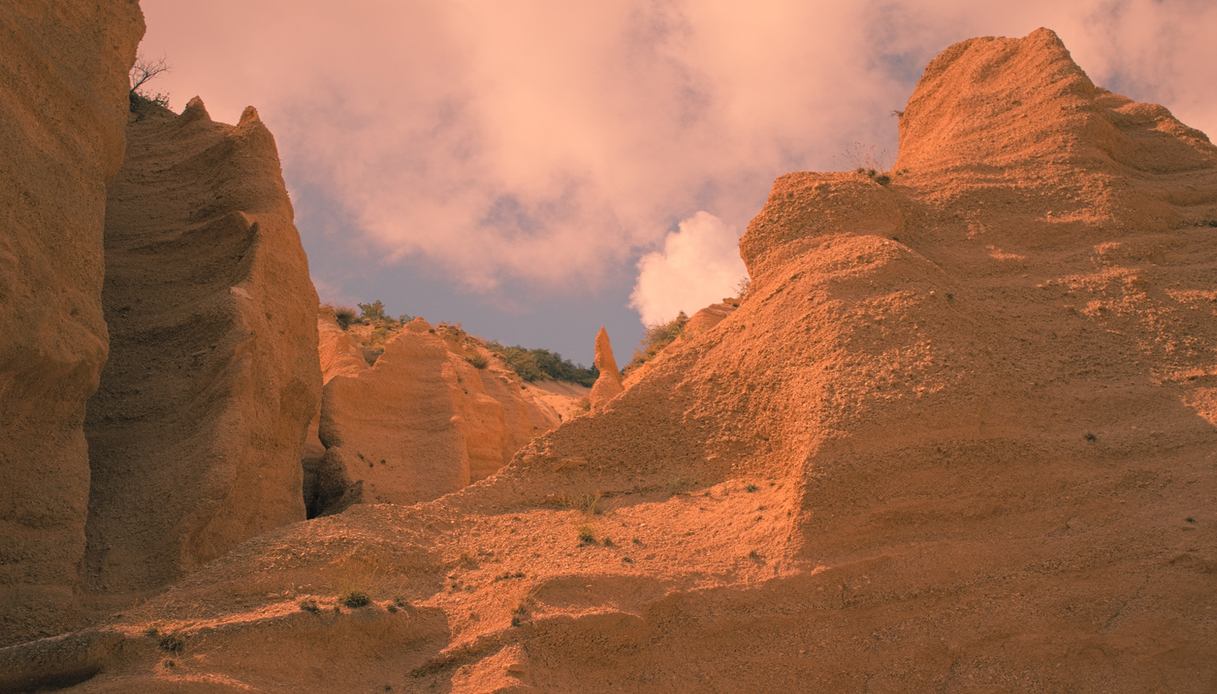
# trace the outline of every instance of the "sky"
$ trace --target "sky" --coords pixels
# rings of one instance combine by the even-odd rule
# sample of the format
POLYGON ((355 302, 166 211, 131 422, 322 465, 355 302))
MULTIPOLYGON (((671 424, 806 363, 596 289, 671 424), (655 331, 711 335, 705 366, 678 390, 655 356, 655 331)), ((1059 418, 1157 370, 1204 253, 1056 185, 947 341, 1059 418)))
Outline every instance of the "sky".
POLYGON ((1138 100, 1162 103, 1190 126, 1217 135, 1217 3, 1207 0, 1036 0, 996 4, 970 0, 736 1, 701 0, 509 1, 315 0, 142 0, 147 26, 141 56, 166 60, 171 69, 149 87, 169 93, 175 111, 198 94, 215 120, 234 123, 251 103, 274 134, 313 278, 323 301, 348 305, 380 298, 390 312, 461 324, 472 333, 509 344, 545 347, 590 364, 596 330, 606 324, 618 354, 627 358, 649 325, 733 295, 744 272, 735 241, 764 201, 774 177, 790 171, 883 168, 896 158, 896 119, 928 59, 953 42, 981 35, 1023 36, 1042 25, 1054 29, 1095 82, 1138 100))

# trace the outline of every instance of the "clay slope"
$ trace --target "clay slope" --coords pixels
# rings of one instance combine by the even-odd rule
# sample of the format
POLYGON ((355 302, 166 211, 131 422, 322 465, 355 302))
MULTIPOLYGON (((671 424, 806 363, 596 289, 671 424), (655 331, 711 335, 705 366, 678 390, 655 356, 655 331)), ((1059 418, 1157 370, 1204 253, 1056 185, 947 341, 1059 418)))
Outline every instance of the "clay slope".
POLYGON ((36 670, 39 657, 100 669, 85 692, 211 685, 214 689, 456 691, 1211 691, 1217 684, 1217 521, 1210 502, 1217 494, 1217 244, 1217 149, 1155 107, 1142 107, 1099 90, 1060 90, 1062 76, 1086 84, 1055 36, 1043 29, 1024 39, 979 39, 950 48, 929 69, 904 116, 901 160, 907 170, 886 187, 860 174, 793 174, 780 178, 740 244, 752 281, 740 307, 707 331, 676 342, 644 377, 594 415, 576 418, 528 446, 492 478, 428 504, 362 506, 248 542, 100 631, 0 652, 0 661, 36 670), (989 167, 998 152, 961 146, 946 167, 913 156, 938 129, 982 121, 1010 136, 991 143, 1023 142, 1028 160, 1052 160, 1061 143, 1024 134, 1071 129, 1074 100, 1100 128, 1107 160, 1066 159, 1032 177, 1024 166, 989 167), (1042 105, 1026 115, 993 111, 965 97, 996 84, 1015 85, 1023 102, 1042 105), (144 632, 171 633, 181 651, 168 655, 144 632), (353 608, 338 599, 353 590, 367 592, 372 604, 353 608), (919 110, 929 90, 948 97, 941 108, 919 110))
POLYGON ((102 234, 106 184, 121 165, 127 104, 127 74, 145 26, 135 0, 100 3, 54 4, 13 0, 0 13, 0 211, 0 645, 57 632, 78 622, 74 596, 84 551, 89 472, 83 426, 85 402, 95 389, 107 349, 107 333, 102 314, 102 234))
POLYGON ((562 416, 545 401, 564 396, 552 392, 540 398, 480 343, 448 325, 437 330, 421 319, 414 319, 386 341, 384 351, 370 368, 358 356, 359 348, 334 325, 323 329, 333 347, 321 351, 336 355, 324 368, 331 374, 324 388, 319 435, 327 450, 317 469, 316 490, 308 497, 312 515, 336 512, 356 502, 406 504, 433 499, 495 473, 526 443, 557 425, 562 416))
POLYGON ((236 126, 212 122, 198 98, 179 116, 150 105, 131 116, 125 164, 110 189, 107 208, 105 310, 111 333, 111 353, 97 393, 89 404, 87 430, 93 474, 88 527, 88 573, 93 590, 104 594, 136 593, 159 587, 254 535, 304 518, 300 461, 306 428, 318 401, 320 386, 316 324, 318 305, 282 178, 273 138, 250 107, 236 126))

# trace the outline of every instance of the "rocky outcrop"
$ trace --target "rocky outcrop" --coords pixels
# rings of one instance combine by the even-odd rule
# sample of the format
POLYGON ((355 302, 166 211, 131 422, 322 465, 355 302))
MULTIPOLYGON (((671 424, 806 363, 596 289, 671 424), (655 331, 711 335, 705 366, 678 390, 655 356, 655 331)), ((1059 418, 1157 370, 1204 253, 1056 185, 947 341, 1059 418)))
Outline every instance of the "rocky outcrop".
POLYGON ((415 319, 385 343, 384 351, 370 368, 350 368, 333 376, 325 385, 319 434, 327 449, 318 469, 309 511, 314 514, 338 511, 356 502, 407 504, 439 497, 495 473, 524 444, 558 424, 561 416, 486 350, 456 331, 438 331, 421 319, 415 319))
POLYGON ((692 339, 712 329, 735 310, 738 306, 738 300, 732 299, 727 299, 722 302, 710 305, 698 311, 691 316, 683 329, 680 339, 692 339))
POLYGON ((322 315, 317 320, 320 366, 323 385, 336 376, 355 376, 370 368, 358 343, 328 315, 322 315))
POLYGON ((236 126, 213 122, 197 98, 178 116, 153 105, 142 106, 129 123, 127 157, 109 192, 106 219, 105 314, 111 330, 111 353, 96 396, 90 401, 87 426, 93 480, 89 512, 87 568, 92 589, 105 594, 135 593, 159 587, 253 535, 304 518, 300 462, 306 427, 318 401, 320 388, 316 320, 318 305, 282 178, 274 140, 251 107, 236 126))
MULTIPOLYGON (((1010 141, 1051 163, 1061 140, 1023 135, 1072 128, 1074 112, 1047 98, 1043 109, 1007 114, 995 106, 1060 93, 1062 72, 1030 69, 1069 59, 1054 37, 1040 31, 1025 39, 968 41, 944 54, 977 66, 940 85, 939 60, 910 100, 930 89, 957 96, 1017 82, 1017 94, 978 102, 950 96, 948 112, 906 110, 904 118, 937 117, 944 128, 984 122, 1006 136, 955 151, 953 165, 894 172, 890 180, 858 174, 800 174, 782 177, 740 243, 753 279, 738 309, 711 330, 673 342, 645 376, 599 412, 574 419, 532 442, 492 478, 428 504, 365 506, 252 541, 98 632, 96 642, 119 641, 92 686, 129 689, 211 678, 254 689, 283 688, 478 691, 672 691, 698 688, 851 691, 1206 691, 1217 677, 1217 523, 1211 499, 1217 498, 1217 293, 1212 282, 1217 261, 1217 149, 1158 109, 1096 91, 1080 102, 1099 127, 1080 145, 1107 152, 1110 162, 1080 157, 1042 168, 987 167, 1010 141), (174 625, 188 655, 172 673, 142 634, 148 627, 174 625), (352 611, 338 599, 355 585, 369 593, 370 605, 352 611), (302 672, 285 658, 325 664, 302 672), (319 603, 317 614, 296 609, 302 599, 319 603)), ((937 156, 908 136, 906 131, 901 156, 937 156)))
MULTIPOLYGON (((323 307, 317 321, 320 365, 323 386, 337 375, 355 376, 369 367, 361 348, 348 332, 338 326, 332 311, 323 307)), ((321 509, 314 507, 318 496, 317 484, 319 472, 326 450, 320 439, 320 423, 321 403, 318 399, 317 407, 309 426, 302 455, 303 493, 309 517, 315 516, 321 509)))
POLYGON ((107 351, 107 332, 102 313, 102 237, 106 184, 121 165, 128 99, 127 73, 145 27, 135 0, 61 4, 14 0, 0 14, 0 229, 0 645, 54 633, 79 622, 75 599, 85 542, 89 471, 83 427, 86 400, 94 392, 107 351))
POLYGON ((604 326, 602 326, 595 339, 594 364, 599 373, 597 379, 593 385, 589 398, 592 410, 597 411, 624 390, 622 379, 613 354, 610 339, 604 326))

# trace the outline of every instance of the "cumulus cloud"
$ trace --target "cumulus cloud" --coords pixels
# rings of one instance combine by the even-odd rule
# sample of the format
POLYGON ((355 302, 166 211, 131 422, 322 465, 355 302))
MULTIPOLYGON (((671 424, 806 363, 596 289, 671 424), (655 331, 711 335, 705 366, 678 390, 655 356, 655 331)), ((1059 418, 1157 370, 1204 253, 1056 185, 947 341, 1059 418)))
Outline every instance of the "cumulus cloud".
POLYGON ((359 3, 143 0, 149 28, 143 51, 173 64, 163 84, 179 103, 199 92, 214 116, 234 122, 245 104, 255 104, 278 138, 288 180, 296 190, 318 191, 351 222, 343 240, 390 264, 408 259, 428 264, 465 289, 493 295, 508 280, 555 293, 598 290, 603 279, 663 243, 669 222, 708 209, 729 228, 741 228, 762 203, 772 178, 789 170, 851 168, 849 149, 858 141, 894 157, 895 123, 888 113, 901 107, 924 63, 947 44, 976 34, 1024 35, 1041 24, 1056 28, 1095 80, 1170 106, 1185 122, 1211 132, 1217 125, 1217 44, 1204 33, 1217 24, 1217 5, 1207 0, 1032 0, 997 5, 969 0, 822 2, 782 0, 751 4, 711 0, 623 0, 619 2, 428 2, 368 0, 359 3))
POLYGON ((677 230, 668 233, 660 250, 648 253, 638 261, 638 277, 630 300, 644 324, 650 325, 669 321, 682 311, 690 315, 701 308, 737 293, 737 287, 746 272, 738 251, 739 234, 717 217, 705 211, 700 211, 679 223, 677 230))

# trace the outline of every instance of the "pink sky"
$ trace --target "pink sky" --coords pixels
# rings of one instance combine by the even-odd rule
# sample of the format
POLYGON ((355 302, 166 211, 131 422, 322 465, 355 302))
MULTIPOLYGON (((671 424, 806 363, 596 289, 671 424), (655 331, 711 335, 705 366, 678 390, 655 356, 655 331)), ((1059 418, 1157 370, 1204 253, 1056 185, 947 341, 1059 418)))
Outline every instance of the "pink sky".
POLYGON ((173 66, 156 87, 171 92, 174 108, 199 93, 216 119, 234 122, 245 105, 254 104, 277 137, 290 189, 317 199, 296 205, 322 293, 335 298, 367 298, 357 268, 317 260, 318 247, 355 249, 385 267, 426 268, 437 290, 503 303, 507 285, 539 296, 613 295, 651 320, 716 299, 741 270, 728 258, 702 263, 707 253, 732 254, 723 233, 741 233, 775 176, 792 169, 850 169, 869 157, 888 164, 894 157, 894 109, 901 109, 924 62, 953 41, 976 35, 1024 35, 1042 24, 1056 30, 1094 80, 1142 100, 1164 103, 1184 121, 1209 133, 1217 129, 1217 40, 1217 2, 1180 0, 1039 0, 996 4, 960 0, 825 2, 405 2, 393 1, 311 2, 143 0, 149 30, 141 52, 173 66), (691 221, 679 243, 664 243, 684 219, 691 221), (633 288, 640 257, 650 277, 633 288), (705 265, 705 277, 690 278, 689 268, 705 265))

